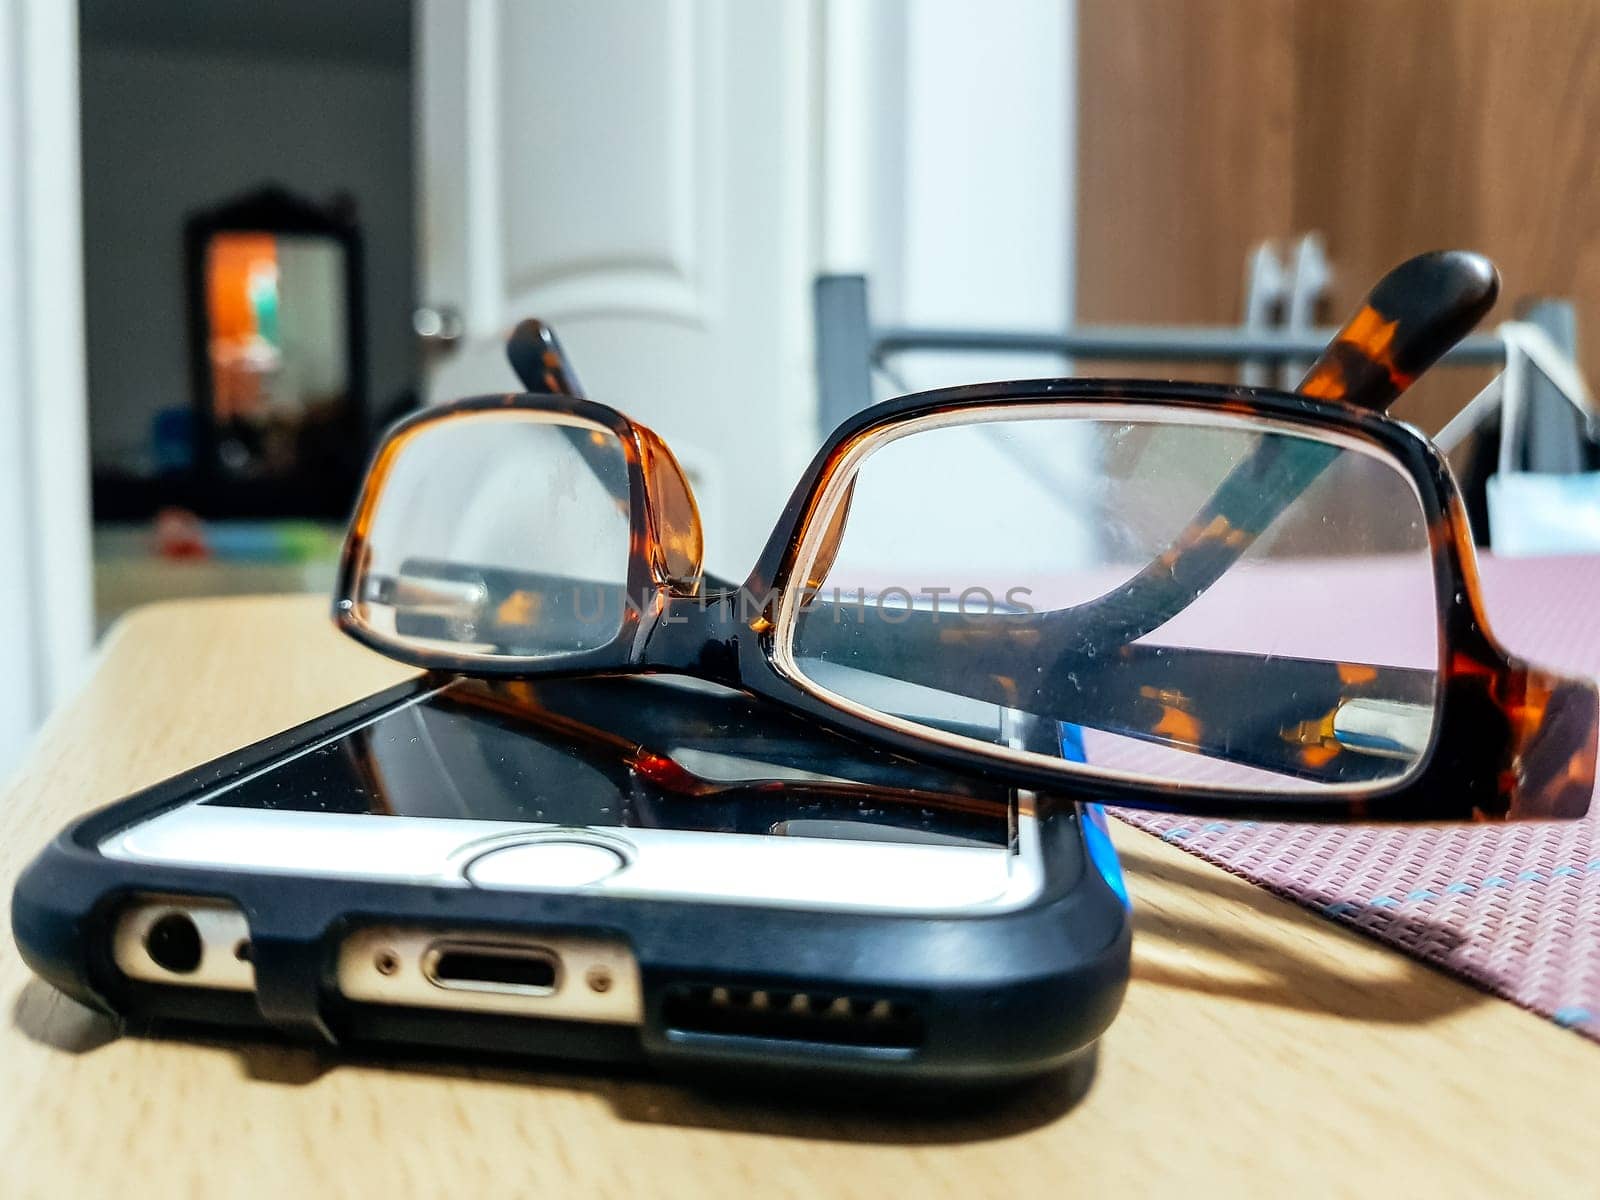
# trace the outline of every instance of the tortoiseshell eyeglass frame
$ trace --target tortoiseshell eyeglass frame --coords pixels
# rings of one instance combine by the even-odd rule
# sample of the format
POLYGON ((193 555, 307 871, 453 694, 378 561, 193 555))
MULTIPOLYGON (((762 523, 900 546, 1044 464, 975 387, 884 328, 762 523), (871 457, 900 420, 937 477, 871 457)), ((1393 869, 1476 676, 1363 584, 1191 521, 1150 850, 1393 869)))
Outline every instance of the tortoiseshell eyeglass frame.
POLYGON ((382 653, 435 670, 489 676, 532 677, 583 673, 676 672, 744 689, 859 737, 953 769, 992 774, 998 767, 1013 782, 1061 796, 1209 816, 1339 820, 1489 820, 1579 815, 1587 809, 1595 768, 1597 698, 1593 682, 1555 674, 1512 658, 1489 634, 1465 512, 1443 456, 1415 430, 1381 415, 1296 394, 1212 385, 1095 380, 1040 380, 945 389, 897 398, 864 410, 834 432, 805 473, 741 591, 768 600, 756 613, 742 613, 740 589, 704 586, 699 571, 699 517, 675 459, 655 435, 610 407, 567 397, 514 394, 473 398, 424 412, 395 427, 378 453, 359 502, 342 562, 335 619, 343 630, 382 653), (1426 517, 1438 607, 1442 655, 1432 739, 1419 768, 1396 784, 1279 794, 1077 774, 1017 757, 1004 748, 942 743, 830 703, 783 667, 774 636, 785 592, 812 582, 796 578, 797 555, 818 518, 823 495, 855 447, 890 428, 1003 407, 1105 404, 1239 414, 1302 430, 1310 437, 1331 432, 1364 444, 1396 464, 1414 483, 1426 517), (604 647, 552 658, 491 660, 428 649, 375 631, 357 617, 353 589, 384 478, 403 446, 443 424, 510 409, 563 414, 613 432, 627 461, 631 531, 628 595, 653 595, 654 605, 626 608, 618 635, 604 647))

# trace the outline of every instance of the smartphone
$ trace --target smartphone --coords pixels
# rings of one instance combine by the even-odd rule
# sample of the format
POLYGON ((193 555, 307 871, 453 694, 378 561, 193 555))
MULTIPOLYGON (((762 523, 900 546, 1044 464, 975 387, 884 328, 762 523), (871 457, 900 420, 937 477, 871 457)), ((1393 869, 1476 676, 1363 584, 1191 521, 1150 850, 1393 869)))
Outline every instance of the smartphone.
MULTIPOLYGON (((674 677, 585 678, 505 683, 428 675, 115 805, 67 830, 19 880, 13 915, 17 939, 33 968, 75 995, 122 1016, 270 1027, 338 1043, 473 1048, 668 1066, 727 1066, 974 1083, 1024 1077, 1082 1059, 1116 1010, 1127 974, 1128 920, 1108 842, 1092 814, 993 781, 918 766, 729 689, 674 677)), ((990 722, 1011 740, 1061 736, 1033 719, 994 708, 943 715, 951 723, 990 722)))

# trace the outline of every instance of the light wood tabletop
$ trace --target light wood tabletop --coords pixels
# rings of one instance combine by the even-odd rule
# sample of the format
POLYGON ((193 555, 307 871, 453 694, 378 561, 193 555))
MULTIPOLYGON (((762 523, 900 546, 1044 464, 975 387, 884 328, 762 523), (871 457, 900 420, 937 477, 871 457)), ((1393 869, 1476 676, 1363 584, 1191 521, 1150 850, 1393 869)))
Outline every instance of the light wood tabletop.
MULTIPOLYGON (((1103 1041, 1097 1079, 1077 1104, 1059 1081, 1034 1085, 976 1111, 921 1113, 820 1104, 814 1099, 706 1093, 671 1081, 535 1064, 359 1059, 279 1044, 120 1037, 112 1025, 31 976, 7 937, 0 946, 0 1197, 402 1195, 936 1197, 1067 1195, 1594 1195, 1600 1192, 1600 1050, 1576 1035, 1377 946, 1131 828, 1114 830, 1134 897, 1137 930, 1132 983, 1123 1011, 1103 1041)), ((380 689, 407 672, 337 636, 318 597, 186 601, 136 611, 109 634, 89 687, 51 720, 0 804, 0 905, 22 867, 70 818, 133 790, 380 689)))

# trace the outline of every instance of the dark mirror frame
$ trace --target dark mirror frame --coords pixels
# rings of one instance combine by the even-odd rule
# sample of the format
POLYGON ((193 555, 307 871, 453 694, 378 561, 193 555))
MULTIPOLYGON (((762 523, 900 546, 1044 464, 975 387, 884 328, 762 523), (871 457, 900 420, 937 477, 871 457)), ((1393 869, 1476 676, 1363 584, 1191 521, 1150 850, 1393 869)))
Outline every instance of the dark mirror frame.
POLYGON ((352 205, 338 201, 323 207, 277 186, 268 185, 217 206, 191 214, 184 223, 186 317, 191 398, 194 413, 193 508, 205 517, 301 517, 346 518, 354 499, 368 449, 368 415, 363 243, 352 205), (348 381, 341 454, 317 478, 230 479, 222 469, 217 436, 206 287, 207 250, 212 238, 225 233, 253 233, 318 236, 334 240, 344 250, 348 381))

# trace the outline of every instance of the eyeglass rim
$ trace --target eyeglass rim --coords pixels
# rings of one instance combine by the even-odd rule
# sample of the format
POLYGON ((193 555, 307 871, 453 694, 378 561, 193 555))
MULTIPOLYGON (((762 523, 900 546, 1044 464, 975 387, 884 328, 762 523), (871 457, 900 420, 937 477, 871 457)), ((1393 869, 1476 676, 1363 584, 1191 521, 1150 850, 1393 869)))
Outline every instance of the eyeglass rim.
POLYGON ((404 448, 431 429, 476 417, 523 413, 559 415, 613 434, 619 444, 628 478, 629 533, 626 585, 631 596, 666 582, 659 573, 661 558, 647 542, 651 536, 650 493, 643 467, 639 427, 620 411, 582 399, 525 393, 498 393, 470 397, 425 409, 395 422, 379 441, 365 473, 341 551, 334 592, 333 617, 338 629, 367 647, 402 662, 428 669, 490 678, 549 673, 552 666, 560 673, 613 670, 626 665, 642 634, 640 615, 625 605, 616 634, 601 646, 539 658, 517 658, 421 650, 413 640, 389 637, 361 619, 358 587, 372 519, 396 459, 404 448))
MULTIPOLYGON (((1390 454, 1374 442, 1331 427, 1317 429, 1273 416, 1189 405, 1125 405, 1117 400, 1098 401, 1084 396, 1056 403, 1038 396, 1022 401, 1004 400, 933 409, 910 419, 880 423, 844 445, 816 492, 816 509, 798 534, 788 568, 788 578, 817 579, 815 564, 825 532, 854 475, 871 456, 897 440, 933 430, 992 421, 1000 424, 1036 408, 1046 420, 1052 407, 1062 409, 1061 420, 1070 420, 1073 408, 1091 410, 1085 420, 1114 420, 1123 414, 1162 410, 1194 416, 1193 422, 1172 421, 1172 428, 1188 423, 1193 428, 1253 427, 1256 431, 1306 438, 1317 432, 1319 442, 1364 455, 1392 467, 1416 499, 1419 514, 1427 510, 1416 479, 1390 454)), ((871 724, 916 735, 951 746, 983 747, 987 744, 963 735, 920 726, 915 722, 871 709, 809 677, 793 655, 794 634, 807 589, 780 585, 773 618, 772 665, 792 685, 871 724)), ((1322 784, 1314 794, 1329 797, 1369 795, 1384 787, 1399 789, 1425 768, 1441 729, 1442 688, 1437 682, 1432 695, 1428 743, 1404 771, 1378 783, 1359 781, 1322 784)), ((1039 752, 996 744, 991 749, 998 762, 1046 766, 1048 758, 1039 752)), ((1095 779, 1118 779, 1133 785, 1144 785, 1150 777, 1101 766, 1092 773, 1095 779)), ((1435 639, 1433 668, 1438 682, 1446 675, 1446 650, 1441 629, 1435 639)), ((1199 782, 1184 782, 1188 790, 1226 792, 1236 789, 1199 782)), ((1435 587, 1434 608, 1439 606, 1438 572, 1430 548, 1428 570, 1435 587)), ((1306 792, 1285 792, 1273 794, 1293 798, 1306 792)))

